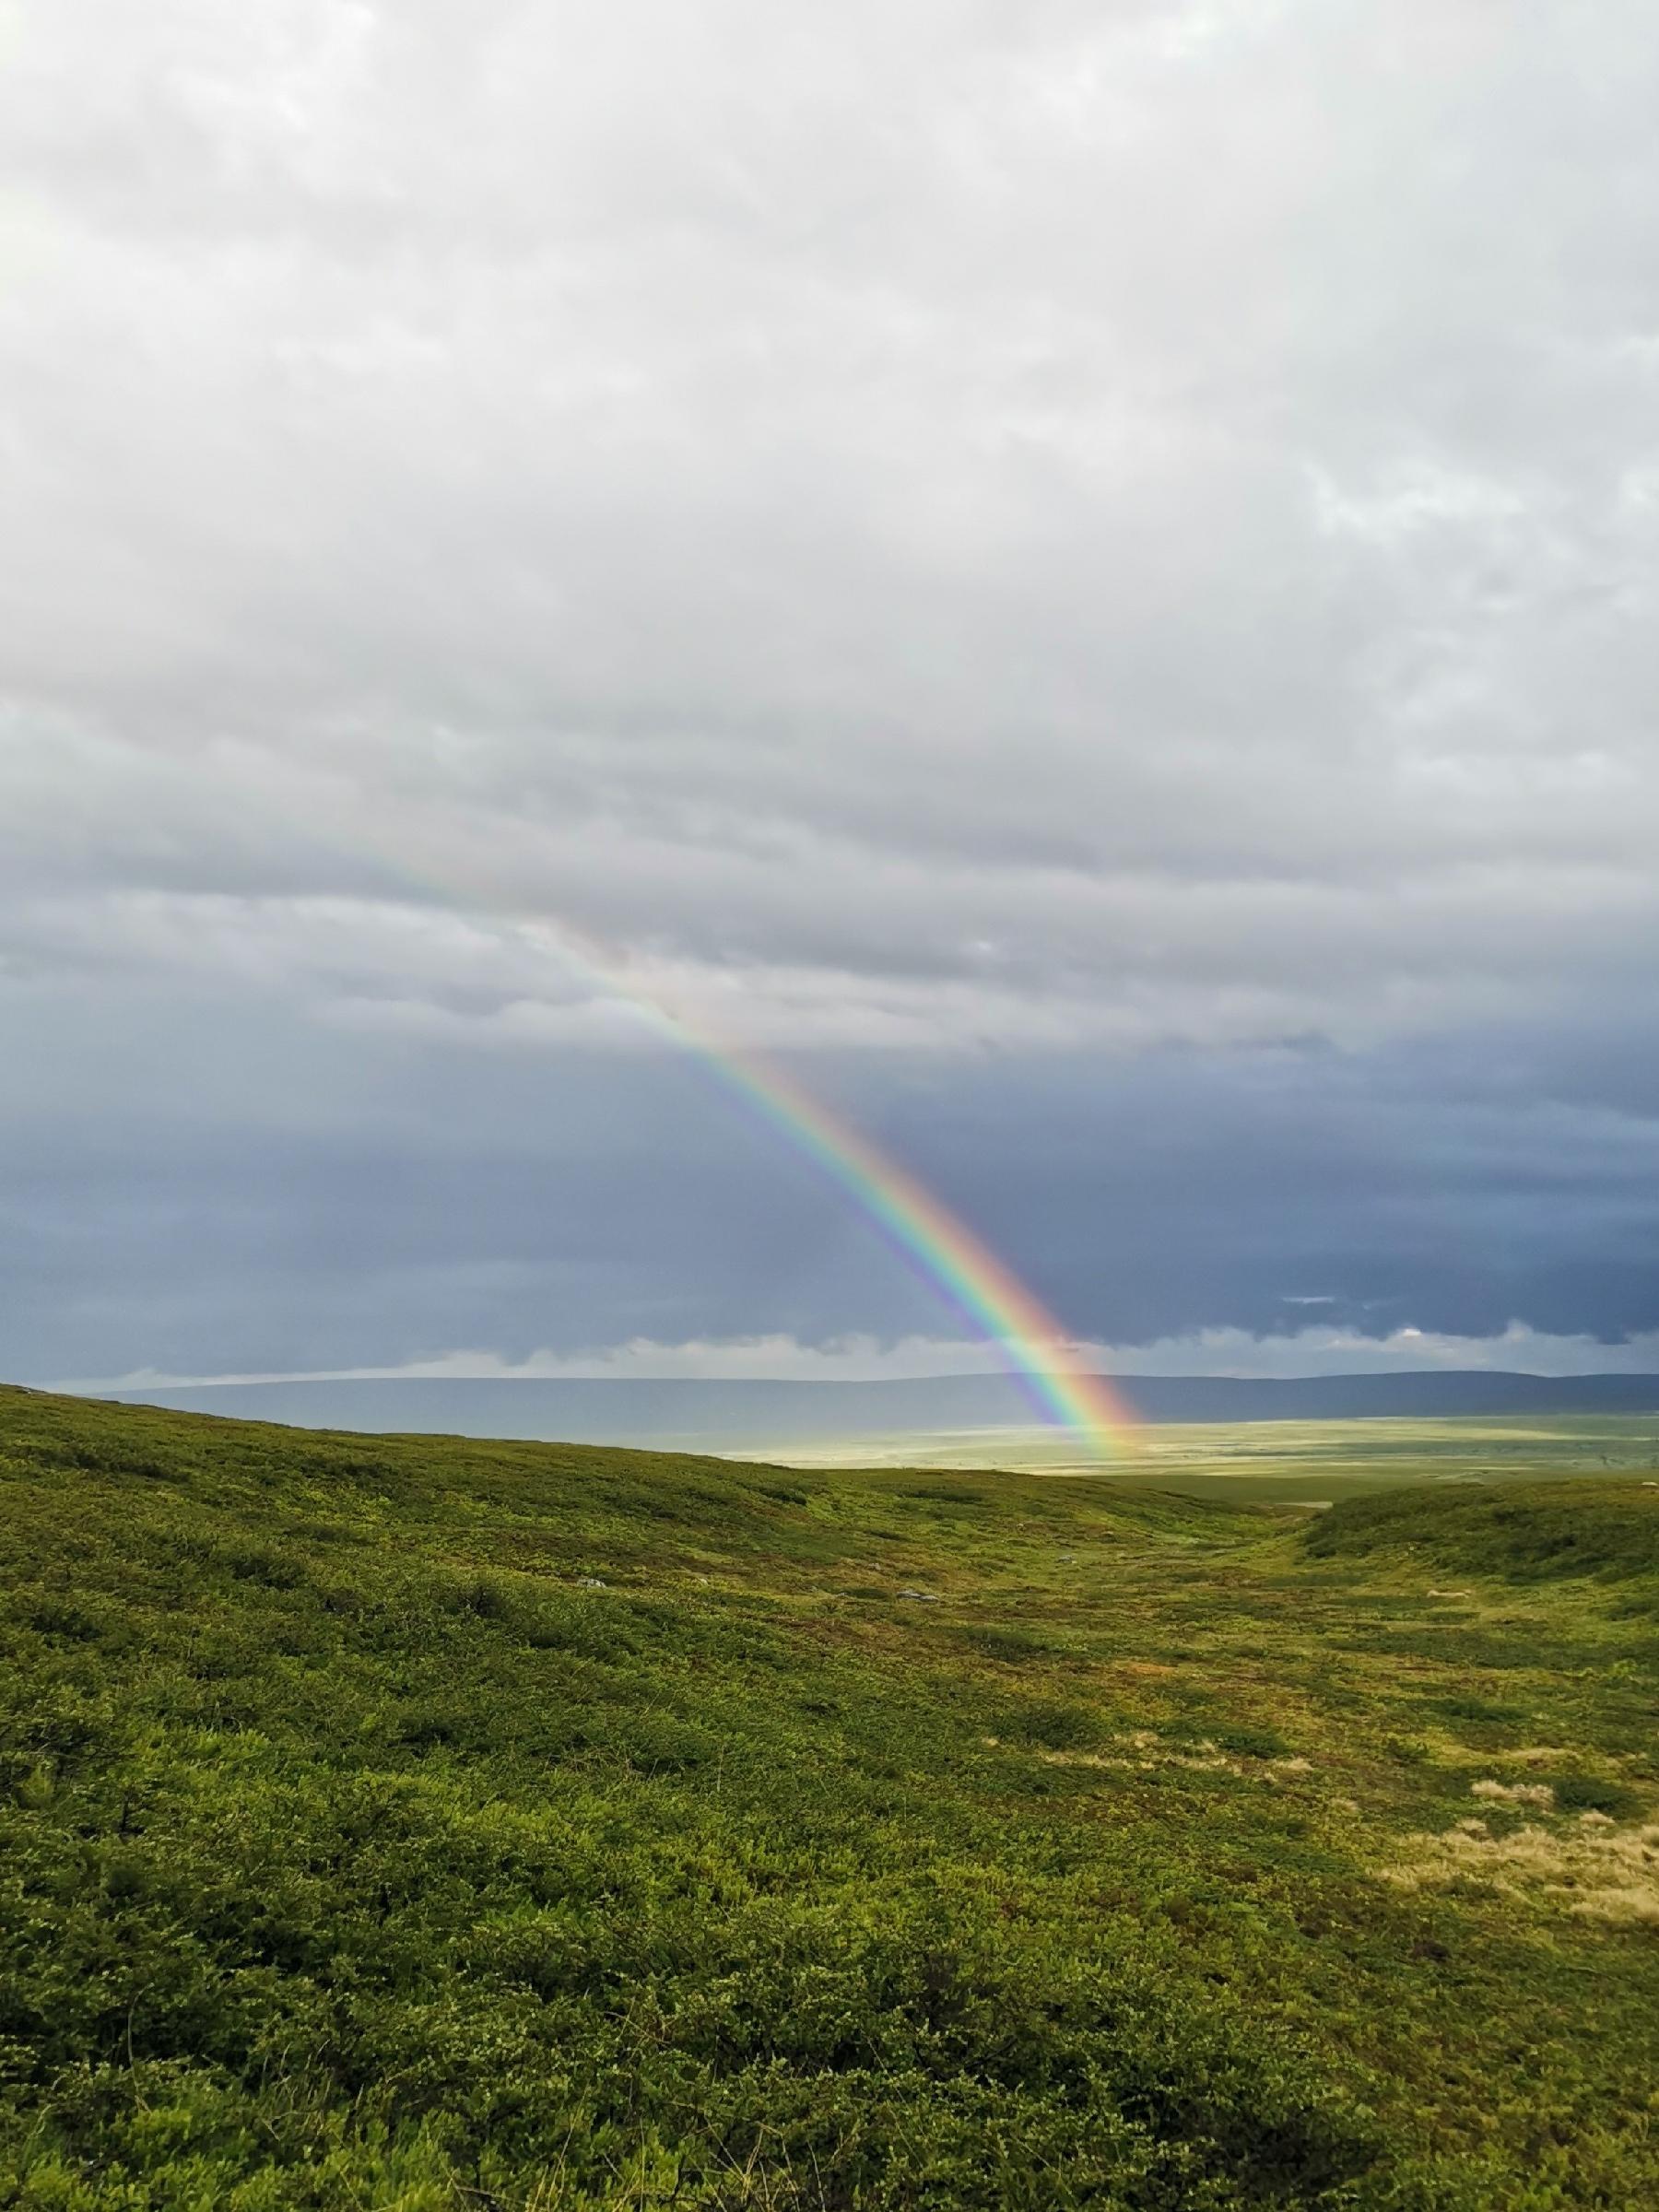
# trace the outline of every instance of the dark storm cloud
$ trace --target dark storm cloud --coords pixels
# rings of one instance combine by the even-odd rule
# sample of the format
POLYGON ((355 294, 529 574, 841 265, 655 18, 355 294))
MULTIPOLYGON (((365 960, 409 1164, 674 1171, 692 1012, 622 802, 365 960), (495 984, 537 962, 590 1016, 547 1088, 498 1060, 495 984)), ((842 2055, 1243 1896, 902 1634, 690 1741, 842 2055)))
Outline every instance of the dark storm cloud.
POLYGON ((1202 1327, 1280 1331, 1297 1296, 1359 1330, 1621 1332, 1653 1326, 1647 965, 1659 933, 1659 582, 1658 37, 1635 5, 849 6, 419 6, 25 0, 0 88, 0 1018, 19 1369, 340 1365, 437 1349, 947 1326, 796 1171, 726 1155, 718 1112, 644 1110, 631 1033, 541 923, 599 934, 636 990, 695 1009, 720 1032, 797 1053, 1019 1260, 1078 1332, 1132 1344, 1202 1327), (537 1254, 544 1202, 571 1241, 537 1254))
MULTIPOLYGON (((1485 1338, 1522 1315, 1541 1331, 1618 1338, 1659 1328, 1659 1079, 1615 1065, 1602 1087, 1559 1090, 1529 1036, 1481 1031, 1431 1043, 1399 1042, 1355 1055, 1315 1050, 1148 1056, 1135 1064, 1074 1065, 1036 1086, 1023 1071, 951 1084, 949 1101, 915 1100, 895 1119, 898 1142, 927 1148, 945 1189, 978 1212, 994 1240, 1021 1240, 1030 1277, 1093 1337, 1115 1344, 1230 1324, 1266 1334, 1294 1330, 1300 1300, 1316 1295, 1322 1320, 1384 1336, 1400 1326, 1485 1338), (1028 1084, 1043 1100, 1030 1147, 1004 1147, 1000 1174, 987 1180, 982 1163, 1028 1112, 1028 1084)), ((1578 1047, 1617 1055, 1618 1039, 1579 1036, 1578 1047)))
MULTIPOLYGON (((418 1037, 322 1033, 301 1018, 194 1002, 152 1003, 88 1053, 36 1055, 53 1081, 7 1084, 8 1146, 0 1187, 17 1278, 32 1289, 7 1316, 12 1358, 31 1375, 290 1371, 434 1359, 465 1347, 515 1360, 623 1342, 960 1334, 959 1323, 800 1160, 685 1062, 658 1053, 466 1053, 418 1037), (85 1077, 97 1070, 122 1103, 87 1102, 85 1077)), ((1569 1092, 1512 1033, 1345 1054, 1327 1049, 959 1060, 951 1065, 818 1061, 814 1075, 963 1209, 1085 1337, 1121 1346, 1217 1328, 1289 1335, 1310 1324, 1378 1338, 1407 1326, 1463 1337, 1498 1336, 1519 1315, 1541 1332, 1616 1339, 1659 1329, 1659 1079, 1616 1065, 1587 1088, 1583 1069, 1618 1040, 1582 1035, 1569 1092)))

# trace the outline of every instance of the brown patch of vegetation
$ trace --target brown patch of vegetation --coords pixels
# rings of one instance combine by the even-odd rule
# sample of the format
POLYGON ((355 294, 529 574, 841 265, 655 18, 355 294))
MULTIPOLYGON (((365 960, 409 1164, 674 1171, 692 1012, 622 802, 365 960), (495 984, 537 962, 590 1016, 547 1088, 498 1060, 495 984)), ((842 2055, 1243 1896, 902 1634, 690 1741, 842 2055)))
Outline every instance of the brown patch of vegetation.
POLYGON ((1466 1818, 1442 1835, 1417 1837, 1415 1856, 1404 1864, 1385 1870, 1387 1879, 1407 1888, 1448 1888, 1472 1880, 1512 1898, 1547 1900, 1570 1912, 1612 1924, 1659 1926, 1659 1823, 1623 1827, 1594 1810, 1558 1829, 1531 1824, 1507 1834, 1494 1833, 1483 1818, 1466 1818))

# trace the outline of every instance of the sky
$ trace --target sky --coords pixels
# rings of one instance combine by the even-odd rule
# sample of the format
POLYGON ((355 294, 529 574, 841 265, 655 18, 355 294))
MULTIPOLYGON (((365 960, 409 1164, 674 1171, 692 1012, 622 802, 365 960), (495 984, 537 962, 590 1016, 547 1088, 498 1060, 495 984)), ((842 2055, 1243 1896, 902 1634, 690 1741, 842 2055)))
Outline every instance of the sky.
POLYGON ((4 0, 0 60, 0 1371, 25 1382, 349 1372, 912 1373, 974 1369, 987 1355, 851 1204, 632 1010, 645 1000, 777 1060, 953 1206, 1082 1344, 1123 1370, 1293 1373, 1427 1364, 1659 1369, 1659 24, 1639 0, 1050 0, 672 6, 647 0, 4 0))

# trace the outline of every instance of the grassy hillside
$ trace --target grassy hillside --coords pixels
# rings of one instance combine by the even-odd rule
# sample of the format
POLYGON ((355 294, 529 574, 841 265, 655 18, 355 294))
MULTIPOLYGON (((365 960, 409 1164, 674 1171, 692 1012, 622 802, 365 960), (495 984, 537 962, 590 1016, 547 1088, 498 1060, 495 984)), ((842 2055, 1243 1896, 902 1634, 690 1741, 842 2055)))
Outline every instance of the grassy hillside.
POLYGON ((269 2211, 276 2207, 1117 2207, 1135 2212, 1314 2206, 1448 2212, 1646 2206, 1659 2195, 1651 2057, 1659 1982, 1656 1490, 1635 1479, 1479 1494, 1427 1491, 1348 1502, 1323 1518, 1031 1476, 798 1471, 595 1449, 322 1435, 3 1392, 0 1406, 0 2206, 269 2211))
POLYGON ((1603 1485, 1594 1495, 1594 1511, 1585 1512, 1586 1493, 1580 1483, 1540 1483, 1510 1491, 1482 1488, 1366 1497, 1310 1528, 1306 1548, 1321 1559, 1417 1553, 1449 1569, 1522 1582, 1594 1576, 1606 1580, 1652 1582, 1659 1572, 1659 1481, 1635 1486, 1603 1485))

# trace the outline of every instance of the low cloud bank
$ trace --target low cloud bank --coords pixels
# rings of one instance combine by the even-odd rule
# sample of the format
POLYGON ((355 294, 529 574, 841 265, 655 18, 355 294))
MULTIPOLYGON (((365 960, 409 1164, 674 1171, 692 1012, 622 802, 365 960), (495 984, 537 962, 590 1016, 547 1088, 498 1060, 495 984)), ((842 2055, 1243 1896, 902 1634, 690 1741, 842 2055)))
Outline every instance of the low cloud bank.
MULTIPOLYGON (((367 1381, 746 1380, 840 1382, 897 1381, 1003 1372, 1005 1365, 995 1347, 983 1343, 911 1336, 888 1344, 862 1335, 815 1346, 777 1334, 731 1340, 665 1344, 643 1338, 572 1356, 540 1350, 516 1362, 491 1351, 459 1349, 395 1365, 257 1373, 174 1374, 142 1369, 118 1377, 59 1381, 45 1386, 75 1392, 179 1390, 261 1383, 367 1381)), ((1659 1372, 1659 1330, 1607 1344, 1587 1335, 1549 1335, 1515 1323, 1499 1335, 1477 1337, 1430 1333, 1406 1326, 1383 1337, 1318 1326, 1270 1337, 1221 1328, 1136 1346, 1083 1344, 1071 1347, 1100 1371, 1119 1374, 1283 1378, 1437 1370, 1487 1370, 1553 1376, 1659 1372)))

